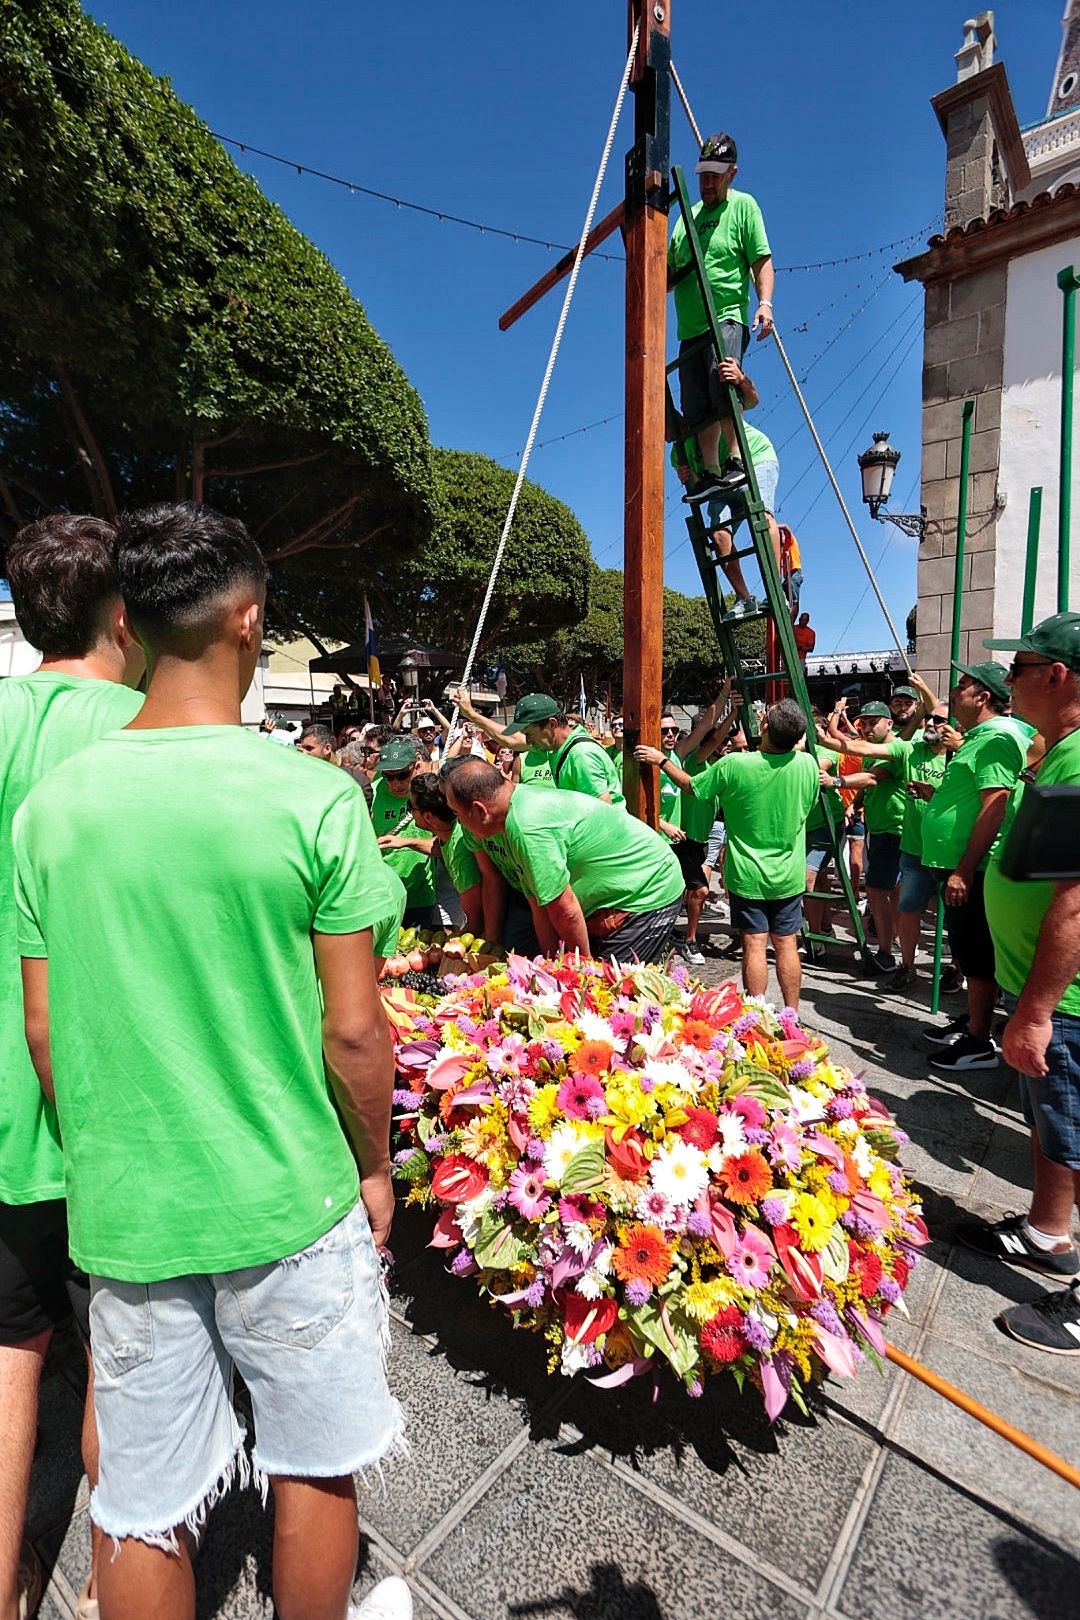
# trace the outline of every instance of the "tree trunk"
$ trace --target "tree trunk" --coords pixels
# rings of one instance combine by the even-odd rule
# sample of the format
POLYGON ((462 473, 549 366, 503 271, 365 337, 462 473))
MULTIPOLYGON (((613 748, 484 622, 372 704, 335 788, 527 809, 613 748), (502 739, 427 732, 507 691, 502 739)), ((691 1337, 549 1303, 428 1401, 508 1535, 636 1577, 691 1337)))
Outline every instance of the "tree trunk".
POLYGON ((79 441, 78 446, 93 496, 93 486, 96 481, 98 514, 116 520, 117 507, 105 461, 61 361, 54 357, 54 367, 64 400, 74 422, 79 441))

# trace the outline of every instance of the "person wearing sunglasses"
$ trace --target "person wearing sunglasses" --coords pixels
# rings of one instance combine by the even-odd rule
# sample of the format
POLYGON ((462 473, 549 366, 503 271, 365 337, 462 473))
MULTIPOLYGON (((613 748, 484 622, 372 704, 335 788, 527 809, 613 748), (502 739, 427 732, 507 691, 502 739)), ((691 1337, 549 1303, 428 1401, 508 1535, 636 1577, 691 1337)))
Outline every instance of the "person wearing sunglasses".
POLYGON ((617 767, 621 768, 624 740, 624 722, 621 715, 612 719, 610 726, 611 743, 607 746, 607 752, 617 767))
POLYGON ((371 808, 371 819, 384 859, 401 880, 406 889, 405 927, 425 928, 431 925, 436 895, 434 870, 431 858, 431 838, 424 836, 413 818, 410 796, 411 783, 417 772, 427 768, 413 743, 402 737, 381 745, 371 808))
POLYGON ((1008 1017, 1001 1054, 1019 1075, 1022 1107, 1032 1135, 1033 1193, 1028 1213, 996 1222, 976 1220, 959 1223, 955 1236, 977 1252, 1057 1279, 1067 1285, 1032 1302, 1008 1307, 996 1319, 999 1326, 1019 1342, 1052 1353, 1080 1356, 1080 1258, 1069 1234, 1074 1206, 1080 1199, 1080 880, 1018 881, 1004 876, 1000 861, 1029 779, 1041 785, 1080 786, 1080 613, 1062 613, 1043 621, 1026 635, 1010 640, 987 640, 985 646, 1014 653, 1006 678, 1015 711, 1042 734, 1047 751, 1012 790, 1000 837, 991 854, 985 882, 986 913, 1008 1017))

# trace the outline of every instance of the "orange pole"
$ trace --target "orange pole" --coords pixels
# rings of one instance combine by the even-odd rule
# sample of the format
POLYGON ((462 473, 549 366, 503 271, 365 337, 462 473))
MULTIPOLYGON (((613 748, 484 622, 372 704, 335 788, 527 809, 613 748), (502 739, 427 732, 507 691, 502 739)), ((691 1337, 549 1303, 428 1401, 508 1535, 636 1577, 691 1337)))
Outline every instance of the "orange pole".
POLYGON ((907 1372, 1075 1487, 1080 1488, 1080 1471, 1057 1455, 925 1366, 892 1346, 886 1345, 886 1357, 907 1372))

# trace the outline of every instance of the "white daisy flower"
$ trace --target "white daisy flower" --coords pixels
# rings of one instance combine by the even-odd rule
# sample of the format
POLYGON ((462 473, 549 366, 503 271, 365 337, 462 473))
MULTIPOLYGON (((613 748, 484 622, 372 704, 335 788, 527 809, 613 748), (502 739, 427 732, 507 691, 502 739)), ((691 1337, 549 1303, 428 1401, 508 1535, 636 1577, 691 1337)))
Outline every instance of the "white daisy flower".
POLYGON ((650 1177, 655 1188, 667 1196, 674 1205, 690 1206, 708 1183, 708 1168, 704 1154, 690 1144, 672 1136, 659 1148, 650 1165, 650 1177))
POLYGON ((580 1255, 587 1255, 593 1246, 594 1239, 593 1234, 585 1222, 571 1221, 564 1228, 564 1237, 568 1246, 580 1255))
POLYGON ((548 1179, 560 1184, 572 1159, 582 1145, 584 1140, 572 1124, 563 1124, 554 1129, 546 1145, 544 1163, 548 1179))
POLYGON ((582 1009, 577 1015, 574 1021, 576 1028, 580 1030, 586 1040, 598 1040, 614 1045, 618 1044, 608 1020, 589 1009, 582 1009))

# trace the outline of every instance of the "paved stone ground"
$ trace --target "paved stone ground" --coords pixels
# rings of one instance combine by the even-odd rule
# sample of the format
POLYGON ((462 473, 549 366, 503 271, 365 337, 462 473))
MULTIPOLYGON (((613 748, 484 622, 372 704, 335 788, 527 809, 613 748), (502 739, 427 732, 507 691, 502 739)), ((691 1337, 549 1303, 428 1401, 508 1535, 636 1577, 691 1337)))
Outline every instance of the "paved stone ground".
MULTIPOLYGON (((362 1488, 363 1553, 357 1596, 388 1571, 404 1573, 414 1590, 418 1620, 752 1620, 1015 1620, 1061 1620, 1080 1615, 1080 1501, 1075 1490, 896 1368, 825 1387, 811 1414, 768 1426, 753 1395, 742 1401, 719 1379, 697 1403, 668 1390, 655 1404, 642 1386, 605 1394, 546 1374, 541 1342, 511 1331, 425 1250, 422 1222, 402 1217, 395 1235, 393 1383, 408 1413, 412 1458, 389 1469, 384 1494, 362 1488)), ((887 998, 838 951, 828 968, 807 971, 804 1014, 869 1081, 913 1138, 905 1160, 923 1188, 934 1243, 908 1289, 911 1322, 891 1318, 892 1342, 1080 1466, 1080 1361, 1031 1352, 1000 1333, 992 1319, 1003 1304, 1037 1297, 1044 1282, 951 1246, 950 1230, 962 1213, 1023 1209, 1028 1181, 1026 1136, 1008 1071, 934 1079, 918 1040, 928 997, 887 998)), ((52 1576, 41 1615, 69 1617, 89 1559, 87 1500, 78 1460, 79 1358, 57 1353, 45 1386, 30 1514, 32 1535, 52 1576)), ((270 1619, 270 1517, 253 1492, 235 1492, 214 1512, 198 1568, 199 1620, 270 1619)), ((732 972, 732 963, 714 957, 701 975, 713 983, 732 972)))

